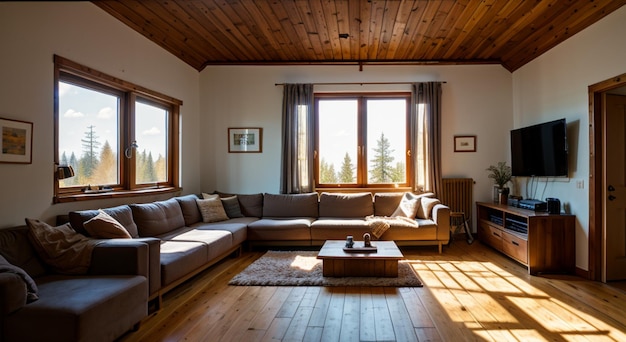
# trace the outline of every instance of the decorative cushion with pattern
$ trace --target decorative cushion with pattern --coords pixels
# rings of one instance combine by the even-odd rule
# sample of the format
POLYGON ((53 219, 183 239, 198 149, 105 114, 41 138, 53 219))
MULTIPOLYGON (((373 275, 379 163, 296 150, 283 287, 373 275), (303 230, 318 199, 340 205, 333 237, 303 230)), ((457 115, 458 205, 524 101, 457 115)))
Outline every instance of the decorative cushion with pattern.
POLYGON ((204 199, 197 199, 196 201, 200 210, 204 222, 217 222, 227 220, 228 218, 221 201, 218 196, 218 198, 204 199))

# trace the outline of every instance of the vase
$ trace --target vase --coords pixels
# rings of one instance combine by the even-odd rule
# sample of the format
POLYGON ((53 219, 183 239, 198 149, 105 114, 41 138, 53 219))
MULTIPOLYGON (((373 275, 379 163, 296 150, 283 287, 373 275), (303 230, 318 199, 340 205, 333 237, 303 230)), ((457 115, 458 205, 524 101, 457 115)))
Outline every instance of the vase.
POLYGON ((509 204, 508 203, 509 188, 505 187, 501 188, 498 188, 499 203, 505 205, 509 204))

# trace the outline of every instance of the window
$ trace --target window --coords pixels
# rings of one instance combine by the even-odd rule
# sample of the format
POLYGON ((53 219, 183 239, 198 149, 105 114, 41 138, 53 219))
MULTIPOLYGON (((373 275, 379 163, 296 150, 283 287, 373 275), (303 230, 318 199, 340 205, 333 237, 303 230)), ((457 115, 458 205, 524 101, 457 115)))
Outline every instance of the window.
POLYGON ((324 188, 341 187, 409 187, 411 177, 408 126, 410 94, 406 93, 397 94, 316 94, 316 186, 324 188))
POLYGON ((178 128, 179 107, 183 102, 103 74, 55 55, 55 124, 55 162, 60 165, 71 165, 76 176, 60 180, 55 178, 55 202, 106 196, 123 196, 154 191, 175 191, 178 187, 178 128))

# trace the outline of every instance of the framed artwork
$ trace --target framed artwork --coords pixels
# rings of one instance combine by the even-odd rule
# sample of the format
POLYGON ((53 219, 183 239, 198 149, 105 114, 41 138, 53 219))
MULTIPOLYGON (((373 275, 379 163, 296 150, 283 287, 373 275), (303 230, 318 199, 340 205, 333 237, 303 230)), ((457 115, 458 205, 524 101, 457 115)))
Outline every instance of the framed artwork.
POLYGON ((19 163, 28 164, 32 163, 32 141, 33 123, 24 121, 12 120, 0 118, 0 130, 2 134, 0 157, 0 163, 19 163))
POLYGON ((476 136, 454 136, 454 152, 476 152, 476 136))
POLYGON ((228 153, 262 153, 262 128, 228 128, 228 153))

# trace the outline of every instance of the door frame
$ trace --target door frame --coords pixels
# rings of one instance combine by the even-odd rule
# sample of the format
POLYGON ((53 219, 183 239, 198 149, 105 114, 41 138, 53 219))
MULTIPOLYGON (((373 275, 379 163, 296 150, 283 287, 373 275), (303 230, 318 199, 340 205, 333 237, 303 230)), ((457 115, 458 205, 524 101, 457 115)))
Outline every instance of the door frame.
POLYGON ((626 86, 626 73, 592 85, 588 86, 589 104, 589 178, 589 218, 588 273, 587 277, 592 280, 601 281, 603 272, 602 265, 604 232, 603 227, 604 223, 603 218, 603 190, 606 184, 603 184, 604 172, 604 157, 603 144, 605 133, 603 122, 605 122, 605 110, 602 98, 603 93, 616 88, 626 86))

